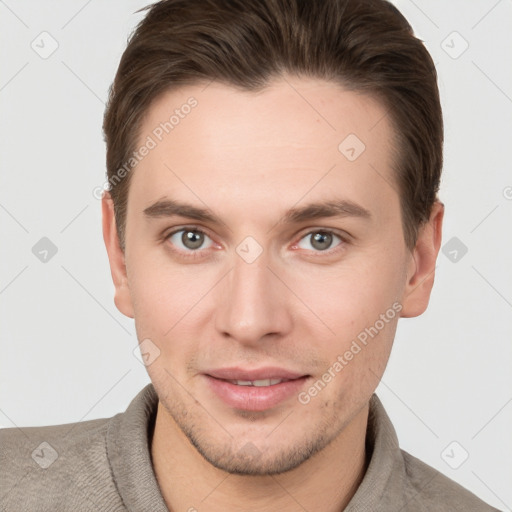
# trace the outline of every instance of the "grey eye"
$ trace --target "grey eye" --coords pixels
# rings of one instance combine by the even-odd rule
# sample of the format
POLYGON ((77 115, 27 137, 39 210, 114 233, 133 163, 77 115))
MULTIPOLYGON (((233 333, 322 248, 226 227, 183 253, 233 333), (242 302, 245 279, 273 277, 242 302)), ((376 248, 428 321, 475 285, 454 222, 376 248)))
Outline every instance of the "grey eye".
POLYGON ((185 251, 194 251, 201 248, 206 248, 212 246, 212 240, 204 233, 198 230, 185 228, 172 233, 168 238, 171 243, 180 249, 185 251), (208 244, 204 247, 202 246, 206 243, 208 244))
POLYGON ((310 247, 304 246, 304 241, 309 241, 310 246, 317 251, 324 251, 331 248, 333 244, 334 239, 336 238, 341 242, 342 241, 340 237, 332 232, 319 230, 308 233, 305 237, 302 238, 298 245, 300 247, 304 249, 310 249, 310 247))
POLYGON ((181 240, 184 246, 190 249, 195 249, 200 248, 204 241, 204 234, 198 232, 192 231, 184 231, 182 235, 181 240))
POLYGON ((327 249, 331 246, 333 237, 330 233, 323 233, 319 232, 314 234, 311 239, 311 245, 319 250, 323 250, 327 249))

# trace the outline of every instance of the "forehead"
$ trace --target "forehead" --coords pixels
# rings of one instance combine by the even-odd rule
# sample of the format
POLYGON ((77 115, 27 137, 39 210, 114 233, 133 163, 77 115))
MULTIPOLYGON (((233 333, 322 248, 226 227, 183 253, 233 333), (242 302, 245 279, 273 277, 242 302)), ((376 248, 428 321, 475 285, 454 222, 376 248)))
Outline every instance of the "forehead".
POLYGON ((307 194, 309 199, 345 197, 363 202, 371 210, 373 204, 397 199, 391 167, 391 129, 384 106, 373 97, 344 89, 339 85, 318 80, 287 77, 273 82, 267 87, 257 92, 240 90, 217 82, 186 87, 162 94, 151 106, 142 122, 138 146, 148 145, 152 147, 136 166, 130 187, 128 204, 142 211, 164 195, 211 207, 228 209, 237 198, 250 208, 265 204, 281 207, 295 203, 307 194))

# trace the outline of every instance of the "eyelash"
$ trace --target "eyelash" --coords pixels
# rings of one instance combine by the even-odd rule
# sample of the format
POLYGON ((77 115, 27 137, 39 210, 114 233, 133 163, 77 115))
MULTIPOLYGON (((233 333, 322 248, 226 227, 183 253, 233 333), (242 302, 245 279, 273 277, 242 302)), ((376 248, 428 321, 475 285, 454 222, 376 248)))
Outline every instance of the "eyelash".
MULTIPOLYGON (((328 249, 324 251, 311 251, 320 255, 325 254, 332 255, 343 249, 345 245, 349 243, 347 238, 335 231, 326 228, 318 229, 319 228, 308 231, 292 246, 297 246, 299 242, 308 236, 316 233, 329 234, 339 238, 342 241, 332 249, 328 249)), ((168 241, 174 234, 181 232, 192 231, 196 233, 202 234, 211 239, 211 237, 203 230, 194 226, 184 226, 169 233, 164 236, 164 241, 168 241)), ((198 259, 204 257, 201 253, 205 250, 202 249, 183 251, 175 249, 171 249, 175 252, 178 252, 182 257, 193 259, 198 259)))

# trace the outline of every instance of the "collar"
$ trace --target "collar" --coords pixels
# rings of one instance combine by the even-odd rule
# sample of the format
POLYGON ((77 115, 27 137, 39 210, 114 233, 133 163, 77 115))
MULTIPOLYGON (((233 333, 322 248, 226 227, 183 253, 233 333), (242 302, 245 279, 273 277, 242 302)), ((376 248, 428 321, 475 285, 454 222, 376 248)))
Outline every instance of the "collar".
POLYGON ((370 400, 369 414, 367 426, 366 441, 367 456, 370 460, 365 474, 356 492, 343 512, 359 512, 390 511, 403 510, 408 500, 406 495, 404 482, 406 474, 404 461, 395 430, 378 396, 374 393, 370 400))
POLYGON ((150 450, 150 438, 152 434, 157 411, 158 397, 152 384, 148 384, 136 396, 129 405, 125 413, 120 413, 113 417, 109 425, 107 433, 107 455, 110 462, 113 474, 113 478, 119 493, 127 509, 134 512, 151 510, 155 512, 169 512, 164 500, 161 494, 153 468, 150 450))

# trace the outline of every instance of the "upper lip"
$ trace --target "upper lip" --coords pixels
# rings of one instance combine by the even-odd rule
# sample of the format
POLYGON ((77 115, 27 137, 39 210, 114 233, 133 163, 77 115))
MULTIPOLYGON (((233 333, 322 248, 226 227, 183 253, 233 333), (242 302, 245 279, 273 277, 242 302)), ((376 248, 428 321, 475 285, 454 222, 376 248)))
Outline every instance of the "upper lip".
POLYGON ((265 367, 253 369, 246 369, 238 367, 228 367, 226 368, 213 369, 204 372, 205 374, 218 379, 227 380, 239 380, 250 381, 271 379, 293 380, 307 375, 300 373, 277 367, 265 367))

